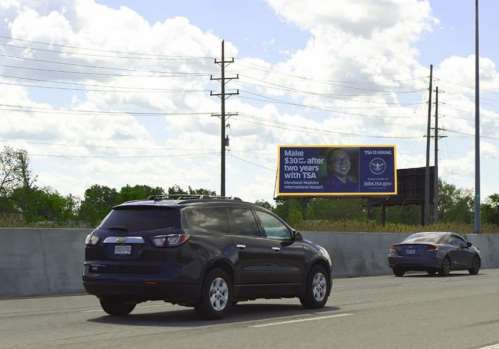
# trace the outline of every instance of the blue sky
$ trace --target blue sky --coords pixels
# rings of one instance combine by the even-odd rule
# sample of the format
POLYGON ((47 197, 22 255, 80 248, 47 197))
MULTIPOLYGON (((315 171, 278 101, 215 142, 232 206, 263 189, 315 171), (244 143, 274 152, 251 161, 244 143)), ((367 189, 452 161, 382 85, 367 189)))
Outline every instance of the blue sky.
POLYGON ((101 3, 117 8, 121 6, 126 6, 136 11, 152 22, 163 21, 167 18, 178 16, 187 17, 189 21, 203 30, 212 32, 228 41, 234 42, 238 47, 241 56, 252 56, 275 62, 284 58, 287 52, 291 52, 303 47, 309 37, 309 33, 300 29, 296 25, 287 23, 282 19, 278 17, 265 1, 261 0, 244 1, 214 0, 204 1, 200 0, 174 1, 155 1, 152 7, 151 2, 136 0, 106 0, 101 3), (275 45, 270 43, 275 41, 275 45))

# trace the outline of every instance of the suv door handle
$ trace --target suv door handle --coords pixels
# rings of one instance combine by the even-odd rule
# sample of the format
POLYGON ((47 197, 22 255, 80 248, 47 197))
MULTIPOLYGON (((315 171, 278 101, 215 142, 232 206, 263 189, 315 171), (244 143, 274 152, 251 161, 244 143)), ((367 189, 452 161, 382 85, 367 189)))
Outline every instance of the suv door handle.
POLYGON ((235 246, 239 249, 245 249, 246 247, 246 245, 242 244, 238 244, 235 246))
POLYGON ((276 251, 274 252, 279 252, 280 250, 280 248, 278 247, 272 247, 272 250, 276 251))

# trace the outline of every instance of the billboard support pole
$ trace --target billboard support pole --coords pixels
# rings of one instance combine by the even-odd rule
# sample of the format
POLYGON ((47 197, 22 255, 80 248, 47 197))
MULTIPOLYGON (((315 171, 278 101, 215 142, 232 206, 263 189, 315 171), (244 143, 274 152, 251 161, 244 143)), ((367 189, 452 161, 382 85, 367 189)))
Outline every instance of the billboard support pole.
POLYGON ((428 108, 427 132, 426 136, 427 140, 426 149, 426 158, 425 181, 425 194, 424 217, 424 225, 430 224, 430 161, 430 140, 431 118, 432 95, 433 65, 430 65, 429 93, 428 108))

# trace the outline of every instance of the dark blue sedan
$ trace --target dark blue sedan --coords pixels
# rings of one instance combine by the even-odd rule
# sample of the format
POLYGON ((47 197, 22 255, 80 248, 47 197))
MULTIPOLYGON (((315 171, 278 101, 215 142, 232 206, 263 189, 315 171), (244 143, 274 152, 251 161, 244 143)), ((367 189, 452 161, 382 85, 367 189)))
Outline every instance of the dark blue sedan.
POLYGON ((470 274, 474 275, 478 274, 481 264, 481 259, 479 250, 463 237, 455 233, 445 232, 424 232, 412 234, 402 242, 391 247, 388 257, 389 264, 392 269, 395 276, 401 277, 408 271, 425 271, 432 275, 438 272, 440 276, 448 276, 451 270, 468 270, 470 274))

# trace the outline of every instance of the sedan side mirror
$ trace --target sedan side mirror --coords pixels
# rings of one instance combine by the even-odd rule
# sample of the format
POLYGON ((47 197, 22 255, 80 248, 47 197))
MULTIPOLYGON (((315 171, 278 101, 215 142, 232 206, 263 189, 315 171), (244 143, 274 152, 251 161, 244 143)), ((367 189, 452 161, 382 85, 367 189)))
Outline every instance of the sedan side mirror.
POLYGON ((303 237, 300 232, 293 230, 293 240, 296 241, 303 241, 303 237))
POLYGON ((472 243, 468 241, 466 244, 467 249, 468 248, 472 246, 472 243))

